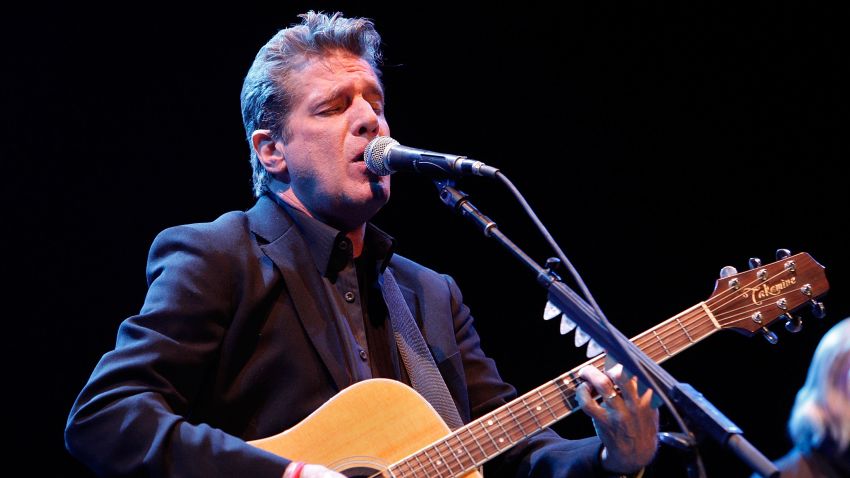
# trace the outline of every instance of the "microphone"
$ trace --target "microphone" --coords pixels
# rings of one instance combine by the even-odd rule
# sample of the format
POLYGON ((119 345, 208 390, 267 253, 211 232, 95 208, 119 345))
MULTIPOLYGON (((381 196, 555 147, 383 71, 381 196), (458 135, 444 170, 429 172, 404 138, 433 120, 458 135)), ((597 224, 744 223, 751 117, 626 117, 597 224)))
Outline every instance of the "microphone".
POLYGON ((385 176, 400 171, 410 171, 439 177, 473 175, 488 177, 494 177, 499 170, 483 163, 463 156, 439 153, 401 145, 399 142, 387 136, 378 136, 369 142, 364 152, 364 158, 367 168, 376 175, 385 176))

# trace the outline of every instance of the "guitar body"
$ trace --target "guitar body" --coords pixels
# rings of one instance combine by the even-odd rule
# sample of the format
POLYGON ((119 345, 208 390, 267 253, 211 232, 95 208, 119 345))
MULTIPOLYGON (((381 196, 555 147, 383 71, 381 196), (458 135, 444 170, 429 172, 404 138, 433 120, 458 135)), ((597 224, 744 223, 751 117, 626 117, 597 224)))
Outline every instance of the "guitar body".
MULTIPOLYGON (((413 389, 398 381, 383 379, 371 379, 352 385, 335 396, 297 425, 277 435, 249 442, 252 445, 288 459, 322 465, 350 477, 367 477, 381 472, 388 466, 448 435, 452 432, 431 405, 413 389)), ((462 476, 469 478, 482 478, 478 472, 474 471, 462 476)))

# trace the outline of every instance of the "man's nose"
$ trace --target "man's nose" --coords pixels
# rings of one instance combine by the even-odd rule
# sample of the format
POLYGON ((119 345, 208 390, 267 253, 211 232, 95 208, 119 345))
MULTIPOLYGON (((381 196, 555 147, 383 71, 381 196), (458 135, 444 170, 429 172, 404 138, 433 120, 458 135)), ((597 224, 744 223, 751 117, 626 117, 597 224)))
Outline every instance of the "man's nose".
POLYGON ((354 114, 355 112, 355 119, 352 126, 355 135, 360 136, 366 136, 373 137, 378 135, 380 124, 379 117, 370 103, 361 97, 355 100, 354 114))

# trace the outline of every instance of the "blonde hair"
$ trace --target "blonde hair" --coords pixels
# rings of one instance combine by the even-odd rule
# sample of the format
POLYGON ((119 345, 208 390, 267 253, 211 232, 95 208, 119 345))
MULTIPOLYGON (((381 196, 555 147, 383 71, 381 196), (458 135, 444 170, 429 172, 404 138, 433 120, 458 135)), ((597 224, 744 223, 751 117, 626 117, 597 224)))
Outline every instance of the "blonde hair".
POLYGON ((799 391, 788 424, 789 433, 796 447, 802 451, 807 452, 820 446, 828 435, 834 441, 838 453, 845 451, 850 443, 850 316, 830 329, 821 340, 814 354, 804 386, 799 391))

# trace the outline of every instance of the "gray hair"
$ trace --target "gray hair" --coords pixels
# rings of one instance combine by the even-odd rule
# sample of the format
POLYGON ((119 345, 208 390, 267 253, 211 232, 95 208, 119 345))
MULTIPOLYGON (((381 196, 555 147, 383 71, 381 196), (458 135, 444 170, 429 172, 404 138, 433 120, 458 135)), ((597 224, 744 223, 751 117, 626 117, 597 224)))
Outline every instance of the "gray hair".
POLYGON ((788 425, 789 433, 796 447, 804 452, 818 448, 827 436, 833 440, 840 454, 850 446, 850 316, 831 328, 821 340, 814 354, 805 384, 798 392, 788 425))
POLYGON ((274 139, 286 142, 289 135, 287 123, 289 115, 296 101, 291 86, 291 75, 312 58, 319 57, 338 51, 345 51, 361 57, 371 65, 377 76, 381 76, 378 67, 381 59, 380 38, 371 20, 363 18, 344 18, 340 12, 330 15, 312 11, 299 15, 303 22, 280 31, 260 49, 244 80, 241 96, 242 119, 251 152, 250 162, 252 166, 254 195, 259 197, 267 190, 271 178, 261 163, 252 145, 252 133, 259 129, 269 129, 274 139))

